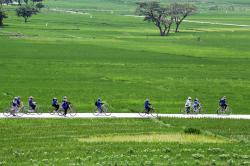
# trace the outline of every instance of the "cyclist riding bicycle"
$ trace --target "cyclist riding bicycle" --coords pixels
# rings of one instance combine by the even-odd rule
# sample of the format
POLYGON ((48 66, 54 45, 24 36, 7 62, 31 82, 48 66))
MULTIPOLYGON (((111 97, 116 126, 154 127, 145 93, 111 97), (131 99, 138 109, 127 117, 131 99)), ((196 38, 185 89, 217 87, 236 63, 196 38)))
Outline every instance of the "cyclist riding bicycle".
POLYGON ((62 101, 62 104, 61 105, 64 111, 64 114, 62 115, 66 116, 67 114, 67 112, 70 108, 70 104, 72 104, 68 101, 66 96, 65 95, 62 101))
POLYGON ((219 104, 219 105, 223 110, 227 110, 226 109, 228 105, 227 106, 227 101, 226 96, 224 96, 220 99, 219 104))
POLYGON ((192 98, 190 97, 188 97, 185 104, 186 113, 190 113, 192 104, 192 98))
POLYGON ((19 109, 22 105, 21 99, 19 95, 17 98, 17 105, 19 109))
POLYGON ((194 112, 198 113, 200 108, 200 104, 198 99, 196 98, 193 103, 193 106, 194 112))
POLYGON ((102 107, 104 103, 102 102, 101 98, 98 98, 96 102, 95 103, 96 108, 97 108, 99 113, 102 113, 103 111, 102 107))
POLYGON ((14 117, 15 116, 17 115, 15 114, 18 110, 18 97, 14 97, 13 101, 12 99, 11 109, 11 113, 14 117))
POLYGON ((154 109, 153 108, 151 102, 150 104, 148 97, 145 101, 144 106, 144 108, 147 114, 149 114, 150 110, 154 109))
POLYGON ((59 105, 57 98, 54 97, 52 100, 51 104, 53 104, 51 105, 55 108, 54 112, 55 110, 57 112, 60 106, 59 105))
POLYGON ((34 101, 32 96, 30 96, 29 99, 29 106, 31 109, 31 111, 34 111, 36 108, 36 102, 34 101))

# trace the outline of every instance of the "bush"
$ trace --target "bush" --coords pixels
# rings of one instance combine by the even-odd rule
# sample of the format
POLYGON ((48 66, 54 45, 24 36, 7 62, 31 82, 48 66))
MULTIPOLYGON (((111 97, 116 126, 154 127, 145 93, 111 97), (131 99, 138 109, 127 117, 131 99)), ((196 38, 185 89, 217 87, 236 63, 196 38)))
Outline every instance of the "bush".
POLYGON ((199 134, 202 132, 198 129, 194 128, 185 128, 184 131, 184 133, 189 134, 199 134))

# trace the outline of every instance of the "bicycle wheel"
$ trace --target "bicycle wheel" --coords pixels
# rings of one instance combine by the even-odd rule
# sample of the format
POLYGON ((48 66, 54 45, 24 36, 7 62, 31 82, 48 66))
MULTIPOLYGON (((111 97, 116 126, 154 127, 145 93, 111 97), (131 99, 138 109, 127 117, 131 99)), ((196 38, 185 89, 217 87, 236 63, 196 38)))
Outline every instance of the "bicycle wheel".
POLYGON ((64 109, 60 108, 59 109, 57 112, 59 116, 63 116, 64 114, 64 109))
POLYGON ((24 108, 25 110, 24 106, 20 108, 16 111, 16 115, 19 117, 22 117, 24 114, 24 108))
POLYGON ((218 107, 217 110, 217 114, 220 115, 226 114, 226 109, 222 108, 223 107, 218 107))
POLYGON ((49 108, 48 114, 49 113, 50 115, 54 115, 58 112, 53 108, 49 108))
POLYGON ((180 109, 180 113, 183 114, 187 114, 186 107, 181 107, 180 109))
POLYGON ((35 111, 33 111, 39 115, 43 114, 42 113, 42 112, 39 108, 39 106, 36 106, 35 111))
POLYGON ((106 116, 110 116, 111 114, 111 113, 105 105, 103 108, 103 111, 106 116))
POLYGON ((139 114, 141 117, 145 117, 147 114, 145 110, 144 110, 140 112, 139 113, 139 114))
POLYGON ((231 107, 227 106, 226 110, 225 108, 225 113, 229 115, 232 114, 232 110, 231 107))
POLYGON ((158 111, 154 109, 152 109, 151 108, 150 113, 153 117, 158 118, 158 111))
POLYGON ((12 116, 11 111, 9 108, 7 109, 5 109, 3 113, 3 114, 5 117, 9 117, 12 116))
POLYGON ((77 112, 76 110, 71 107, 70 106, 69 112, 70 116, 76 116, 77 112))
POLYGON ((100 115, 102 113, 100 113, 98 108, 94 108, 93 111, 93 115, 96 116, 100 115))

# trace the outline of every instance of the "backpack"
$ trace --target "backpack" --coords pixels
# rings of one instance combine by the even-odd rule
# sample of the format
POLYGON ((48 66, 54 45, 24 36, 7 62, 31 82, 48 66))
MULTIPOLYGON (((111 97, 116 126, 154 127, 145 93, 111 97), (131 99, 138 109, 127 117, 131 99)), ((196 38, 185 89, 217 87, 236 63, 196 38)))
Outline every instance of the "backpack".
POLYGON ((95 106, 97 106, 97 100, 95 103, 95 106))

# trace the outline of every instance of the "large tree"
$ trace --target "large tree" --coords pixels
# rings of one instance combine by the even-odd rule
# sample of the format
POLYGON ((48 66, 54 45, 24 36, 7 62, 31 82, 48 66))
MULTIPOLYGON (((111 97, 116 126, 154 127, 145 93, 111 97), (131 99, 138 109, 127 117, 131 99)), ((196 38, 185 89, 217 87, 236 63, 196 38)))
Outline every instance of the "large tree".
POLYGON ((136 10, 136 13, 140 15, 145 16, 144 19, 144 21, 146 21, 154 23, 155 26, 159 29, 160 33, 161 36, 165 36, 169 34, 170 29, 173 22, 173 20, 171 16, 171 11, 169 7, 164 7, 160 6, 159 2, 153 1, 150 1, 146 2, 138 2, 137 4, 138 6, 136 10))
POLYGON ((25 6, 21 6, 16 9, 16 13, 18 17, 23 17, 25 21, 25 23, 27 22, 29 17, 33 17, 31 16, 38 13, 38 12, 37 8, 31 5, 23 5, 25 6))
POLYGON ((187 16, 194 14, 197 10, 196 6, 189 4, 184 4, 174 3, 170 5, 172 16, 173 19, 176 25, 175 32, 179 32, 179 29, 180 25, 187 16))
POLYGON ((3 26, 3 19, 7 18, 7 14, 6 13, 2 7, 0 7, 0 27, 3 26))

